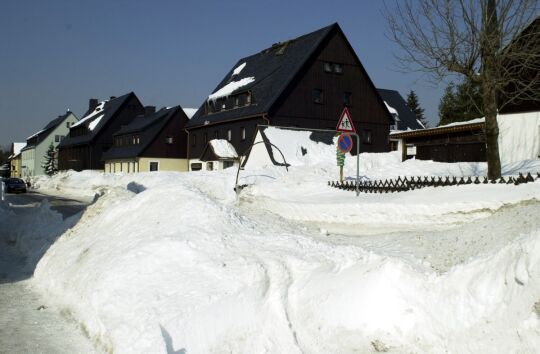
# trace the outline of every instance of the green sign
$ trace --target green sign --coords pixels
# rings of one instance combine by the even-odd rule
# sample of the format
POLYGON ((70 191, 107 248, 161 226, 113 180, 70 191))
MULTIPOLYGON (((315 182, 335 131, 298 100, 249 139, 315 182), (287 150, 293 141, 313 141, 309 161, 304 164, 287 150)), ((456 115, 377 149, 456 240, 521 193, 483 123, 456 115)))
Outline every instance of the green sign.
POLYGON ((337 148, 336 153, 337 166, 341 166, 340 167, 344 166, 345 158, 345 154, 338 149, 337 148))

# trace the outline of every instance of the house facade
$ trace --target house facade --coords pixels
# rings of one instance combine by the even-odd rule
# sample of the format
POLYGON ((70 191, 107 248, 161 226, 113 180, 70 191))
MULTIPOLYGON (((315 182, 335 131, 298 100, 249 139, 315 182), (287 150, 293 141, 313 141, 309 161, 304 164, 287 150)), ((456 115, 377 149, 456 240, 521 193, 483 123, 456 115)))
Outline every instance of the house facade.
POLYGON ((147 109, 147 113, 134 119, 132 123, 121 128, 113 137, 113 147, 104 153, 103 157, 105 172, 112 173, 121 172, 128 173, 162 171, 188 171, 187 148, 187 134, 184 129, 189 118, 181 106, 163 108, 158 111, 147 109))
POLYGON ((201 164, 200 157, 211 139, 225 139, 233 145, 239 155, 244 155, 252 144, 258 125, 288 126, 309 129, 325 129, 334 130, 344 106, 348 108, 361 139, 360 152, 383 152, 389 149, 388 139, 389 127, 393 119, 347 39, 338 24, 334 24, 297 38, 276 44, 256 54, 239 60, 199 109, 187 126, 188 134, 188 155, 190 163, 201 164))
POLYGON ((36 176, 46 174, 43 166, 46 154, 51 144, 57 149, 58 145, 63 141, 68 134, 70 127, 78 122, 78 119, 73 112, 68 111, 64 114, 59 116, 50 122, 41 130, 28 137, 26 142, 26 146, 21 149, 21 159, 20 174, 23 178, 36 176))
POLYGON ((73 169, 77 171, 86 170, 104 170, 104 162, 102 159, 103 153, 113 146, 113 134, 122 128, 122 126, 130 124, 136 117, 145 113, 145 109, 140 101, 134 93, 130 93, 117 97, 112 96, 109 100, 105 100, 100 102, 96 99, 90 99, 88 110, 80 121, 70 127, 69 134, 59 145, 58 149, 59 155, 59 170, 65 170, 73 169))
POLYGON ((12 143, 11 150, 11 154, 9 158, 10 164, 10 177, 16 178, 20 178, 22 176, 21 174, 21 170, 22 160, 21 151, 26 145, 26 143, 18 143, 14 142, 16 143, 12 143))

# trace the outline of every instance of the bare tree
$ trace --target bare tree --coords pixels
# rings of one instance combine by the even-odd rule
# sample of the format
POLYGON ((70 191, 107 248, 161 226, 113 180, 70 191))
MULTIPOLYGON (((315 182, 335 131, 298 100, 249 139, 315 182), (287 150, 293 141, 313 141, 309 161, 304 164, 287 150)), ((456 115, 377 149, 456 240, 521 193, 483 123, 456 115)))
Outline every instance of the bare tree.
POLYGON ((402 50, 397 57, 403 68, 418 70, 430 74, 437 82, 452 74, 464 75, 472 82, 478 82, 482 88, 482 107, 486 122, 485 130, 487 150, 488 177, 492 179, 500 178, 501 170, 498 145, 498 134, 497 113, 508 105, 515 105, 522 101, 540 101, 540 26, 538 0, 388 0, 396 2, 392 5, 385 4, 385 14, 389 29, 389 36, 402 50))

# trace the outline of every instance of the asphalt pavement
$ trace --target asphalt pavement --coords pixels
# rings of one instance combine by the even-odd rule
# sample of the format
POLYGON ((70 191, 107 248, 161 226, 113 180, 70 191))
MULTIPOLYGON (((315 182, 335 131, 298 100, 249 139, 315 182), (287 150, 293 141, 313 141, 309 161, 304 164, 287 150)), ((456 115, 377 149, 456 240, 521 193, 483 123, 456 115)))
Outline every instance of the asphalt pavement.
POLYGON ((43 200, 47 199, 52 209, 62 214, 64 218, 74 215, 85 209, 88 204, 84 202, 77 200, 65 198, 59 196, 47 195, 32 191, 28 191, 27 193, 21 193, 15 194, 9 193, 5 193, 4 196, 5 201, 15 207, 13 209, 17 214, 17 210, 21 211, 26 209, 22 207, 30 207, 39 205, 43 200))

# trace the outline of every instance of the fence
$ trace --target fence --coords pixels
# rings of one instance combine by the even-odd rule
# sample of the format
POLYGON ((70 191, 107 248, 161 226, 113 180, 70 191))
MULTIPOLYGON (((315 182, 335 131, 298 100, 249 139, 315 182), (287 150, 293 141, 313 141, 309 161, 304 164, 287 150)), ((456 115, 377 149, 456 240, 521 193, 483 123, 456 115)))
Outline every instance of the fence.
POLYGON ((540 179, 540 172, 534 176, 529 173, 525 175, 519 173, 518 177, 502 177, 497 180, 490 180, 486 177, 463 177, 459 178, 446 176, 447 177, 399 177, 395 179, 377 180, 359 181, 357 186, 356 181, 347 181, 343 182, 335 181, 329 181, 327 186, 349 191, 358 191, 366 193, 388 193, 401 192, 428 187, 438 187, 473 184, 512 184, 517 185, 534 181, 540 179))

